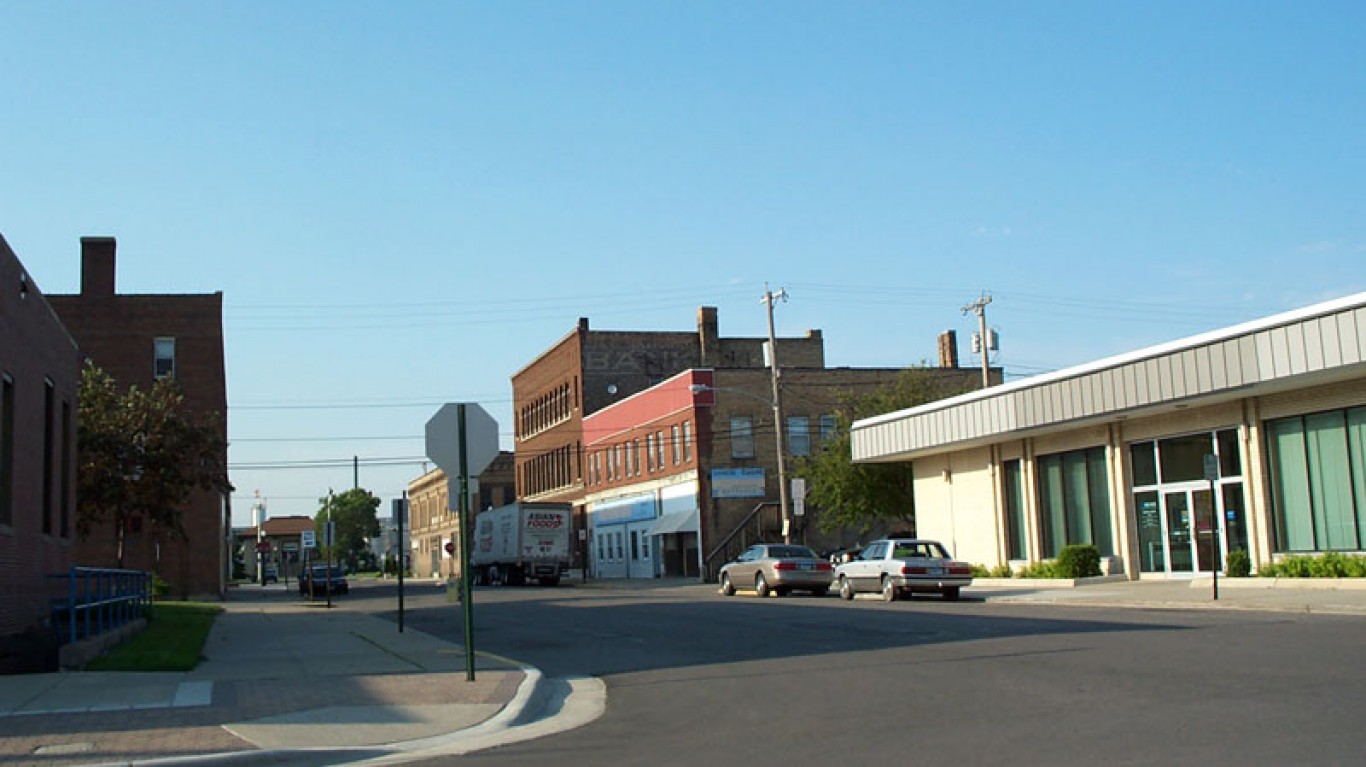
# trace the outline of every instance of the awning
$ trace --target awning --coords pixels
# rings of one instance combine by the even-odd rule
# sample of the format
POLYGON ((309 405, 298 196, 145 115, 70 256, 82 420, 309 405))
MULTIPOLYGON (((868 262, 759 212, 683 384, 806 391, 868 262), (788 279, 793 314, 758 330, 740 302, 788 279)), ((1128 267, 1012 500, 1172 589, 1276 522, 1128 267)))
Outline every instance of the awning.
POLYGON ((697 509, 687 511, 671 512, 658 518, 646 532, 647 536, 665 535, 681 532, 696 532, 698 528, 698 518, 697 509))

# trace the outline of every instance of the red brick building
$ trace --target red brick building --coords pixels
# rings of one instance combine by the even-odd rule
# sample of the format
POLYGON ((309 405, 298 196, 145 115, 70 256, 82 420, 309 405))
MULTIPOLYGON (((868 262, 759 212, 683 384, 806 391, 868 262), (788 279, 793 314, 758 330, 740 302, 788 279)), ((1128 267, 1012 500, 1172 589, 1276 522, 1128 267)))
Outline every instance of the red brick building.
POLYGON ((6 241, 0 236, 0 673, 47 670, 56 666, 56 642, 48 630, 49 598, 60 584, 47 577, 69 570, 75 523, 75 418, 80 358, 75 342, 6 241))
MULTIPOLYGON (((150 387, 160 377, 173 374, 184 392, 186 405, 192 414, 220 414, 219 424, 225 441, 227 408, 221 293, 180 295, 118 294, 115 290, 115 239, 110 237, 82 237, 81 294, 49 297, 49 301, 86 356, 124 386, 150 387)), ((125 538, 124 567, 154 571, 167 581, 175 596, 222 596, 229 576, 230 517, 229 496, 199 490, 183 511, 184 540, 161 534, 133 519, 125 538)), ((74 561, 91 566, 116 566, 115 534, 108 528, 95 528, 87 539, 75 541, 74 561)))
MULTIPOLYGON (((581 318, 576 328, 512 376, 517 497, 521 500, 576 503, 575 540, 585 537, 587 528, 582 502, 585 490, 583 417, 692 368, 763 368, 765 338, 721 338, 716 308, 703 306, 698 311, 696 332, 591 330, 587 318, 581 318)), ((824 349, 820 330, 809 330, 804 337, 775 339, 783 366, 824 367, 824 349)), ((573 567, 583 567, 585 551, 581 546, 576 550, 573 567)))

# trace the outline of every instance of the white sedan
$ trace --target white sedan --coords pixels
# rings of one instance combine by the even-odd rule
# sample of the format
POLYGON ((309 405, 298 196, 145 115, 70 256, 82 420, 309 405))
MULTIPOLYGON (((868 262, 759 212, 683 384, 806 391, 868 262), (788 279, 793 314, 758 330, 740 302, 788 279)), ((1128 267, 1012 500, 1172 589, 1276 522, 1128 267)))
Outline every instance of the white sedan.
POLYGON ((858 558, 837 566, 834 577, 841 597, 850 601, 858 592, 877 592, 886 601, 893 601, 906 594, 923 592, 938 593, 948 600, 957 600, 963 587, 972 585, 971 566, 967 563, 956 561, 938 541, 919 539, 893 538, 874 541, 864 548, 858 558))

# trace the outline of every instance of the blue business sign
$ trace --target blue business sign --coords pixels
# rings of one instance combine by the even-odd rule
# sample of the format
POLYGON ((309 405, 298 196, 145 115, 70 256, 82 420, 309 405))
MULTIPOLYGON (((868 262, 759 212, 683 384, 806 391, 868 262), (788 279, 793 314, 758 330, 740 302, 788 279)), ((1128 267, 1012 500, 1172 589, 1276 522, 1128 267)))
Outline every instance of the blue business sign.
POLYGON ((592 510, 594 527, 654 519, 657 515, 656 501, 654 494, 644 494, 594 504, 592 510))
POLYGON ((738 468, 734 469, 711 469, 711 494, 713 498, 745 498, 765 496, 765 470, 761 468, 738 468))

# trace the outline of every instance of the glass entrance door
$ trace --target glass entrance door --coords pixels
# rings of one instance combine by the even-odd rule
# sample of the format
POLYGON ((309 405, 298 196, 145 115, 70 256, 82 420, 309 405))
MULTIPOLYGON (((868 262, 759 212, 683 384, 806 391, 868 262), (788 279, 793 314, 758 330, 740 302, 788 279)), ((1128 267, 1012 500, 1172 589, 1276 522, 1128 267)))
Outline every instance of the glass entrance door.
POLYGON ((1207 487, 1164 492, 1162 499, 1165 512, 1163 516, 1166 549, 1167 573, 1212 572, 1217 567, 1222 569, 1222 547, 1216 536, 1216 511, 1213 497, 1207 487))

